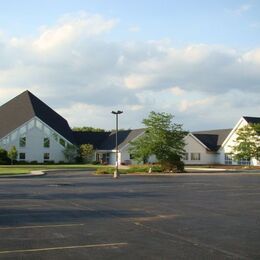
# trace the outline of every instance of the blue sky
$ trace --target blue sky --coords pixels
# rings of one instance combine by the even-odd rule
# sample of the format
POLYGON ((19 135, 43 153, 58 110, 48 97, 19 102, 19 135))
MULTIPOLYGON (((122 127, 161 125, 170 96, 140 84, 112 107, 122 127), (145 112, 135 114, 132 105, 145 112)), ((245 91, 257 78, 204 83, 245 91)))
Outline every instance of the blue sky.
POLYGON ((220 44, 243 48, 249 48, 258 46, 260 39, 260 1, 241 1, 237 0, 229 1, 180 1, 168 0, 152 1, 144 0, 138 1, 134 0, 130 1, 114 0, 97 0, 87 1, 77 0, 71 1, 57 0, 33 1, 35 0, 13 1, 1 1, 1 2, 1 11, 0 22, 2 30, 17 36, 35 34, 38 28, 44 25, 50 26, 60 17, 68 13, 74 13, 81 10, 119 19, 120 24, 110 37, 117 40, 151 40, 165 38, 173 40, 176 44, 180 45, 194 43, 201 43, 220 44), (132 27, 140 28, 139 34, 134 35, 125 29, 132 27))
POLYGON ((28 1, 0 0, 0 84, 0 104, 24 90, 29 89, 68 119, 71 125, 91 125, 108 129, 113 127, 113 122, 107 120, 107 112, 115 108, 124 109, 125 113, 121 120, 122 127, 141 127, 141 121, 151 110, 164 111, 174 114, 177 120, 190 130, 231 127, 243 115, 259 116, 260 62, 260 2, 255 0, 247 1, 176 1, 172 0, 150 1, 95 0, 89 1, 66 1, 62 0, 28 1))

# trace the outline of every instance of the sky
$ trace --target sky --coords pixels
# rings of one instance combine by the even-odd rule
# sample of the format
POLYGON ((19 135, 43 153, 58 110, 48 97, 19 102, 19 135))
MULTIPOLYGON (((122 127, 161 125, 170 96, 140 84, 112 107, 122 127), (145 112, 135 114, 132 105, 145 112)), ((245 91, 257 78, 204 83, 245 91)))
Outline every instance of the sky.
POLYGON ((192 131, 197 130, 232 128, 241 116, 260 116, 260 1, 256 0, 183 1, 167 0, 154 1, 142 0, 75 0, 71 1, 59 0, 38 1, 34 0, 0 0, 0 105, 28 89, 68 120, 70 126, 90 126, 108 129, 114 128, 115 122, 111 110, 124 110, 119 120, 119 126, 126 129, 143 127, 142 121, 151 111, 172 113, 174 117, 174 122, 183 124, 184 129, 192 131))

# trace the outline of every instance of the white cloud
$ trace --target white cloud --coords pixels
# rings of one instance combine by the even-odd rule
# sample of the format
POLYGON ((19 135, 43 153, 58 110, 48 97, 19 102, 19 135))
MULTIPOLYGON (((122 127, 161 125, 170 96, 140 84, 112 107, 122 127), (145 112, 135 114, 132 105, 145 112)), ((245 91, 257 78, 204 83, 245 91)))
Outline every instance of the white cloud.
POLYGON ((141 30, 139 26, 135 25, 130 27, 129 26, 129 31, 135 33, 139 32, 141 30))
POLYGON ((83 14, 73 16, 67 16, 53 26, 43 28, 38 36, 34 38, 24 37, 13 37, 9 39, 3 33, 0 37, 0 103, 4 102, 26 89, 30 90, 67 118, 71 125, 81 125, 85 124, 112 129, 114 123, 113 118, 107 117, 113 109, 123 109, 124 113, 121 118, 122 127, 139 127, 143 117, 152 110, 169 112, 174 114, 190 128, 204 127, 209 124, 214 125, 222 121, 228 123, 232 117, 237 119, 244 114, 260 113, 260 72, 260 53, 259 48, 243 51, 228 48, 224 46, 216 46, 201 44, 177 48, 168 40, 163 40, 144 42, 120 42, 106 41, 103 35, 113 29, 116 24, 117 19, 107 19, 99 15, 83 14), (227 110, 229 114, 226 119, 227 110))
POLYGON ((239 16, 243 14, 244 13, 248 12, 252 7, 252 5, 248 4, 243 4, 241 5, 236 8, 232 10, 229 11, 234 15, 239 16))

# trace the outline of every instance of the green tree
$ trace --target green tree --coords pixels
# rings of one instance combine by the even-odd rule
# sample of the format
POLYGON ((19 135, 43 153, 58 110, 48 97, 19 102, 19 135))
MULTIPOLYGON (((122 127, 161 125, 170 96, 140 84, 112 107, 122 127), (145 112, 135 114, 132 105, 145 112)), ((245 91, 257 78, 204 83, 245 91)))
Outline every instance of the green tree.
POLYGON ((73 131, 82 132, 105 132, 105 130, 100 128, 96 128, 87 126, 82 126, 84 127, 73 127, 72 129, 73 131))
POLYGON ((10 150, 8 151, 7 155, 10 160, 11 160, 11 164, 13 165, 13 163, 16 159, 17 161, 18 154, 17 150, 15 146, 12 146, 10 150))
POLYGON ((77 156, 78 154, 78 149, 75 145, 69 144, 67 144, 67 145, 63 151, 65 157, 68 162, 73 162, 77 156))
POLYGON ((171 166, 178 164, 185 153, 184 149, 185 145, 184 139, 187 134, 187 132, 182 129, 182 125, 178 124, 172 123, 172 120, 174 116, 168 113, 158 113, 151 111, 147 119, 146 117, 143 121, 143 124, 147 127, 144 135, 135 141, 131 142, 131 146, 130 151, 132 153, 133 157, 139 160, 142 158, 147 158, 151 155, 155 155, 160 163, 166 165, 171 168, 171 166))
POLYGON ((84 144, 80 146, 80 155, 82 158, 84 162, 88 163, 92 161, 93 154, 94 152, 93 145, 89 144, 84 144))
POLYGON ((134 159, 138 162, 147 163, 149 157, 152 153, 151 148, 149 144, 149 139, 148 135, 144 134, 135 140, 130 143, 129 152, 134 159))
POLYGON ((250 160, 253 158, 259 160, 260 156, 260 124, 249 124, 237 130, 237 136, 235 140, 235 144, 232 146, 232 150, 231 154, 235 160, 245 159, 250 160))
POLYGON ((6 164, 10 164, 10 158, 9 160, 7 151, 0 147, 0 164, 4 165, 6 164))

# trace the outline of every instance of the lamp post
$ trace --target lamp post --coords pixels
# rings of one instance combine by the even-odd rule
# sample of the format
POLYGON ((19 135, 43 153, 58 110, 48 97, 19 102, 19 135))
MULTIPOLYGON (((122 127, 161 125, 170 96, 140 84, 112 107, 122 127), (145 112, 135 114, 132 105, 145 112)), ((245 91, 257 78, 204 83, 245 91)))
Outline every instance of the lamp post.
POLYGON ((123 113, 123 111, 119 111, 119 110, 117 111, 111 111, 113 112, 111 113, 116 115, 116 167, 114 173, 114 178, 118 178, 120 175, 118 169, 118 115, 123 113))

